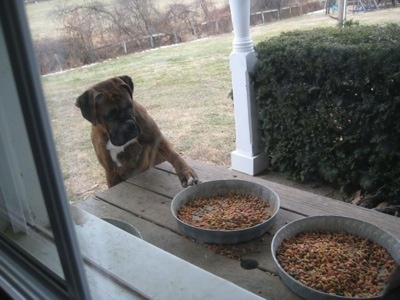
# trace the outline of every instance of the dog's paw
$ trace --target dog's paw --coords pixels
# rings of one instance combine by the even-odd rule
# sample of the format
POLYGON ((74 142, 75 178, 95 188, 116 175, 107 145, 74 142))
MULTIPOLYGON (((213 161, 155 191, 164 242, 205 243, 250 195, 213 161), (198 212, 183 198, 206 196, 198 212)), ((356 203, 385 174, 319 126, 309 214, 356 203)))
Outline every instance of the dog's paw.
POLYGON ((189 186, 193 186, 201 183, 197 175, 193 170, 190 170, 184 174, 182 174, 178 175, 181 183, 182 187, 185 188, 189 186))
POLYGON ((186 187, 191 186, 193 186, 201 183, 201 181, 197 178, 191 178, 184 183, 182 183, 182 186, 186 188, 186 187))

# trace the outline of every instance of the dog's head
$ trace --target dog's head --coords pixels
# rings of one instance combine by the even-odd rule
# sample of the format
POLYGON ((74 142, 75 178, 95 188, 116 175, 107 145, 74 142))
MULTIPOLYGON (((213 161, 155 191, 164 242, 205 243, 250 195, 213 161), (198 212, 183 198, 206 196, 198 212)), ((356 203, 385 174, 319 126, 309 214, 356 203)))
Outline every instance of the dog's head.
POLYGON ((80 109, 83 117, 89 121, 95 126, 101 126, 105 129, 109 136, 111 143, 116 146, 121 146, 136 138, 140 135, 140 129, 134 117, 133 106, 133 99, 132 99, 134 87, 132 79, 128 76, 121 76, 112 78, 101 82, 95 85, 86 91, 76 99, 75 105, 80 109))

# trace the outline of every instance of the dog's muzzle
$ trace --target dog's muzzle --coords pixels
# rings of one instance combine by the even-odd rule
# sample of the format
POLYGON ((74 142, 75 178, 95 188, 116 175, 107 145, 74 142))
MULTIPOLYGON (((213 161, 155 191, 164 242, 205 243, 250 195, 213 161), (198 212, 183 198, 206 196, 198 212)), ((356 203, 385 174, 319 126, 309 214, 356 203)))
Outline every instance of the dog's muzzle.
POLYGON ((117 146, 121 146, 125 144, 129 141, 136 138, 140 135, 141 131, 134 120, 133 119, 129 119, 119 124, 119 126, 111 133, 110 134, 110 140, 113 145, 117 146))

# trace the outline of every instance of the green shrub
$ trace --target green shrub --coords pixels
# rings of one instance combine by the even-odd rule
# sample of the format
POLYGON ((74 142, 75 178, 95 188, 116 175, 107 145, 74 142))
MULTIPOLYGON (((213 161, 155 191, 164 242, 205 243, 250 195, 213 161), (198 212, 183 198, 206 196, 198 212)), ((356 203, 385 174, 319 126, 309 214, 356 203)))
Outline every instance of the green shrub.
POLYGON ((400 29, 398 25, 391 24, 384 27, 374 26, 352 26, 341 29, 335 28, 288 32, 260 43, 255 47, 258 57, 258 64, 252 77, 262 125, 263 149, 269 156, 272 169, 288 174, 291 178, 302 181, 317 177, 339 187, 348 195, 360 189, 369 194, 376 195, 379 201, 386 200, 392 203, 400 203, 400 29))

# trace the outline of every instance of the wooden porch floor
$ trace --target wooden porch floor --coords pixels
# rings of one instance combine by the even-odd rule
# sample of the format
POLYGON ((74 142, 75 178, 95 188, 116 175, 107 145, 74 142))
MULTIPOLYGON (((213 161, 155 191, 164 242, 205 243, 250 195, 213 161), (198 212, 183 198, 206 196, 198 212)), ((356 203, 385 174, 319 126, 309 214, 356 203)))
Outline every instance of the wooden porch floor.
POLYGON ((174 255, 233 283, 262 297, 270 299, 300 299, 286 287, 277 275, 277 269, 272 259, 270 247, 274 233, 289 222, 306 216, 325 215, 337 215, 355 218, 371 223, 389 232, 400 240, 400 218, 359 207, 255 177, 248 176, 231 170, 195 161, 187 161, 195 169, 202 182, 219 179, 243 179, 261 183, 275 190, 281 198, 281 208, 270 231, 261 237, 245 243, 227 246, 201 244, 189 238, 184 237, 179 230, 170 210, 171 200, 182 188, 173 169, 169 164, 165 163, 132 178, 110 189, 104 191, 89 199, 80 202, 77 206, 86 211, 98 217, 118 219, 130 223, 140 231, 144 240, 174 255), (246 270, 240 266, 240 259, 253 258, 260 264, 256 269, 246 270))

